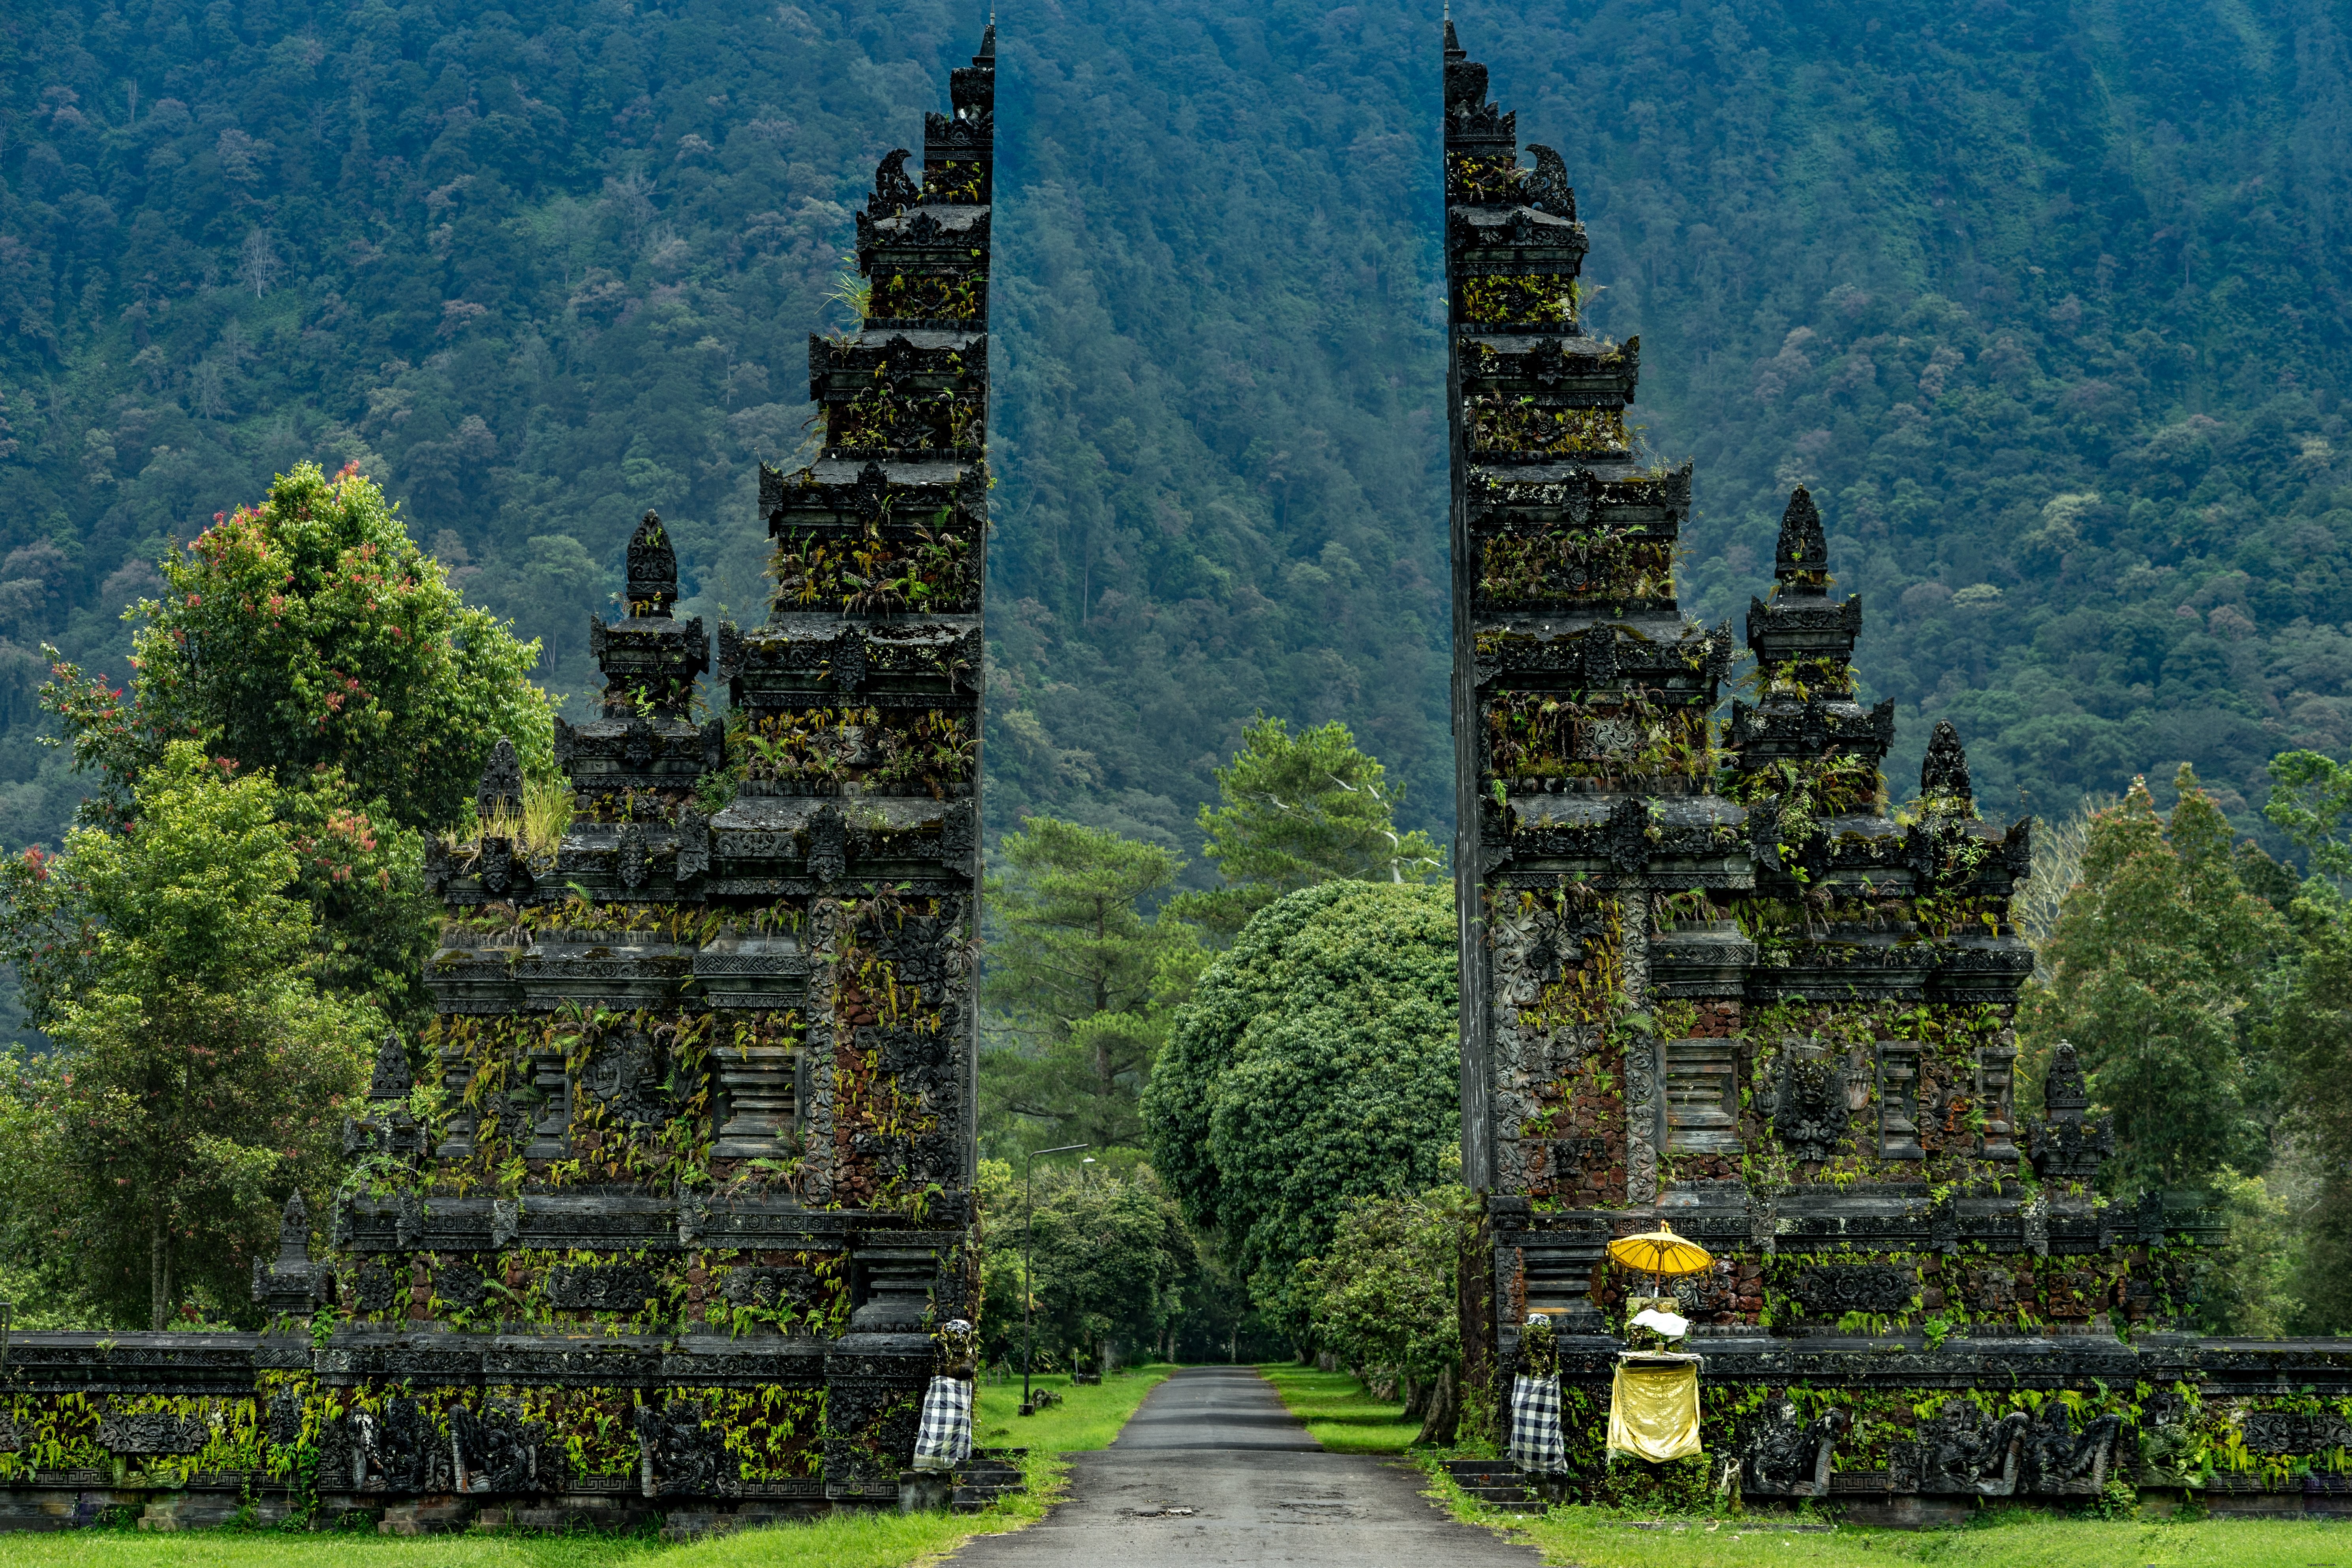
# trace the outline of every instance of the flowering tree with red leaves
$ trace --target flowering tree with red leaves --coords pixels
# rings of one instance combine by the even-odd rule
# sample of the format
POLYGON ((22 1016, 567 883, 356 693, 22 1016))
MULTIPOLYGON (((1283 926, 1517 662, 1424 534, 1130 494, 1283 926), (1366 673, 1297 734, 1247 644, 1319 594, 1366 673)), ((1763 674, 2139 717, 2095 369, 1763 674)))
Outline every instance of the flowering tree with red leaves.
POLYGON ((79 766, 100 771, 102 787, 87 817, 119 822, 132 780, 173 740, 195 740, 240 769, 273 769, 288 789, 326 771, 341 777, 352 801, 383 803, 377 815, 403 827, 433 831, 456 825, 496 739, 508 735, 534 773, 551 769, 551 701, 528 679, 540 652, 484 610, 465 605, 438 563, 420 551, 377 486, 350 466, 331 479, 308 462, 275 481, 264 504, 223 513, 184 551, 163 561, 168 593, 137 605, 132 679, 121 689, 59 661, 41 699, 60 719, 79 766))
MULTIPOLYGON (((423 834, 456 825, 486 757, 500 734, 511 738, 534 773, 551 769, 551 703, 528 679, 539 652, 483 610, 466 605, 375 486, 351 467, 332 478, 308 463, 275 482, 265 503, 224 513, 186 549, 161 563, 169 592, 137 606, 132 679, 121 687, 58 660, 41 699, 60 719, 78 767, 97 773, 97 788, 80 811, 83 824, 120 831, 132 820, 137 780, 176 742, 198 743, 237 777, 268 773, 297 862, 290 890, 316 912, 314 977, 326 987, 370 995, 401 1024, 421 1024, 427 1010, 420 976, 438 913, 422 886, 423 834)), ((55 1004, 76 983, 77 916, 30 876, 30 864, 0 870, 0 953, 19 967, 29 1020, 47 1027, 55 1004)))

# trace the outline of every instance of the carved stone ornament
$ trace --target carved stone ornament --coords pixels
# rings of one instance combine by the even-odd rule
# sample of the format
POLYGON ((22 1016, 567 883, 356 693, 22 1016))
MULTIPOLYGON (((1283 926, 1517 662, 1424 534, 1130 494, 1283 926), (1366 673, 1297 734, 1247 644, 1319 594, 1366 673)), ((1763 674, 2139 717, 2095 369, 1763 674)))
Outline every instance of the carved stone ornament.
POLYGON ((860 521, 870 525, 887 521, 890 509, 890 495, 887 476, 878 463, 869 460, 865 465, 849 489, 845 498, 860 521))
POLYGON ((387 1033, 380 1044, 368 1089, 368 1099, 373 1101, 405 1100, 413 1087, 414 1078, 406 1055, 396 1035, 387 1033))
POLYGON ((698 809, 689 806, 681 811, 677 826, 677 847, 674 868, 674 881, 682 884, 709 872, 710 866, 711 842, 709 819, 698 809))
POLYGON ((2242 1417, 2242 1444, 2250 1451, 2267 1455, 2315 1454, 2340 1447, 2352 1447, 2352 1425, 2338 1415, 2280 1412, 2249 1412, 2242 1417))
POLYGON ((2054 1050, 2043 1093, 2049 1117, 2030 1125, 2029 1159, 2043 1180, 2088 1183, 2095 1178, 2101 1160, 2115 1152, 2112 1122, 2085 1117, 2090 1097, 2074 1046, 2061 1040, 2054 1050))
POLYGON ((476 799, 478 816, 485 823, 496 816, 518 815, 522 807, 523 776, 519 755, 509 739, 501 734, 493 746, 478 780, 476 799))
POLYGON ((868 677, 869 658, 864 636, 857 626, 845 626, 834 640, 830 660, 832 683, 836 695, 845 697, 859 695, 864 689, 868 677))
POLYGON ((1920 776, 1920 795, 1933 809, 1972 816, 1974 806, 1971 779, 1965 753, 1955 726, 1948 719, 1936 721, 1922 763, 1920 776))
POLYGON ((1793 578, 1813 582, 1815 574, 1826 573, 1829 564, 1826 542, 1818 508, 1805 487, 1800 485, 1792 490, 1781 524, 1775 552, 1774 566, 1776 578, 1785 583, 1793 578))
POLYGON ((614 1121, 632 1127, 661 1123, 672 1109, 663 1089, 665 1062, 659 1044, 643 1030, 625 1026, 607 1033, 593 1047, 582 1080, 583 1089, 604 1105, 614 1121))
POLYGON ((1444 103, 1446 110, 1478 108, 1485 104, 1488 83, 1487 68, 1481 63, 1458 58, 1461 54, 1450 21, 1446 25, 1445 48, 1449 57, 1444 66, 1444 103))
POLYGON ((1990 1316, 2005 1315, 2016 1310, 2020 1300, 2020 1289, 2015 1275, 2007 1268, 1999 1264, 1967 1268, 1962 1271, 1962 1302, 1975 1313, 1990 1316))
POLYGON ((1828 1495, 1830 1472, 1835 1443, 1851 1426, 1851 1419, 1844 1412, 1832 1410, 1808 1422, 1793 1403, 1784 1399, 1769 1405, 1747 1428, 1740 1453, 1742 1491, 1752 1495, 1819 1498, 1828 1495))
POLYGON ((390 1310, 398 1299, 403 1284, 391 1268, 380 1263, 373 1263, 357 1269, 353 1283, 355 1304, 361 1311, 373 1314, 390 1310))
POLYGON ((922 193, 905 171, 906 161, 911 156, 911 149, 898 148, 887 154, 877 165, 869 211, 877 216, 899 212, 920 202, 922 193))
POLYGON ((2123 1417, 2112 1413, 2095 1418, 2079 1433, 2074 1431, 2069 1413, 2063 1402, 2053 1399, 2045 1404, 2040 1418, 2026 1428, 2021 1447, 2021 1490, 2039 1495, 2097 1496, 2103 1491, 2123 1417))
POLYGON ((436 1268, 433 1276, 433 1291, 436 1298, 460 1310, 478 1311, 488 1300, 489 1280, 482 1270, 471 1263, 461 1260, 436 1268))
POLYGON ((645 831, 639 824, 631 822, 623 824, 618 834, 617 875, 623 887, 631 890, 641 889, 648 878, 648 859, 645 831))
POLYGON ((1797 1279, 1795 1292, 1811 1316, 1833 1319, 1853 1311, 1886 1316, 1908 1310, 1920 1291, 1917 1275, 1912 1268, 1874 1263, 1853 1265, 1821 1265, 1807 1269, 1797 1279))
POLYGON ((394 1221, 395 1246, 404 1250, 414 1250, 423 1244, 426 1215, 423 1200, 414 1190, 400 1193, 394 1200, 394 1221))
POLYGON ((414 1494, 435 1490, 449 1468, 445 1452, 429 1416, 415 1398, 394 1397, 376 1411, 358 1410, 351 1417, 349 1434, 353 1489, 414 1494))
POLYGON ((1801 1054, 1805 1047, 1792 1047, 1782 1053, 1771 1117, 1771 1132, 1796 1161, 1819 1163, 1833 1158, 1841 1142, 1847 1137, 1849 1117, 1843 1083, 1843 1064, 1825 1056, 1801 1054))
POLYGON ((479 1410, 462 1404, 450 1410, 456 1489, 469 1493, 504 1493, 538 1490, 541 1483, 538 1424, 525 1424, 511 1403, 494 1399, 479 1410))
POLYGON ((186 1456, 200 1452, 210 1438, 210 1428, 204 1417, 159 1412, 126 1413, 110 1407, 100 1415, 96 1437, 100 1446, 119 1456, 186 1456))
POLYGON ((667 618, 679 592, 676 553, 657 512, 648 510, 626 545, 626 599, 632 616, 667 618))
POLYGON ((940 852, 943 860, 952 863, 966 863, 978 846, 974 806, 965 803, 950 803, 942 813, 940 852))
POLYGON ((842 879, 846 869, 846 843, 845 824, 838 808, 829 803, 819 807, 807 826, 808 845, 807 865, 810 876, 820 884, 830 884, 842 879))
POLYGON ((1564 162, 1557 152, 1543 144, 1530 143, 1528 150, 1536 163, 1533 172, 1522 177, 1519 188, 1523 201, 1533 209, 1573 222, 1577 216, 1574 191, 1570 184, 1564 162))
POLYGON ((741 1494, 740 1466, 727 1453, 721 1433, 703 1427, 707 1409, 698 1400, 672 1400, 657 1409, 640 1405, 634 1415, 639 1441, 641 1486, 645 1497, 733 1497, 741 1494))
POLYGON ((1923 1492, 1982 1496, 2010 1496, 2016 1490, 2022 1442, 2032 1419, 2024 1412, 2013 1412, 1990 1422, 1969 1402, 1958 1399, 1919 1430, 1919 1484, 1923 1492))
POLYGON ((548 1268, 544 1290, 551 1304, 560 1309, 634 1313, 646 1310, 648 1300, 659 1295, 652 1273, 641 1265, 627 1264, 557 1266, 548 1268))
POLYGON ((511 840, 504 837, 486 836, 482 840, 474 868, 484 889, 494 894, 503 895, 519 881, 517 865, 511 840))
POLYGON ((745 1266, 730 1268, 722 1278, 721 1291, 730 1306, 772 1308, 785 1305, 804 1310, 822 1298, 823 1290, 813 1269, 777 1267, 745 1266))

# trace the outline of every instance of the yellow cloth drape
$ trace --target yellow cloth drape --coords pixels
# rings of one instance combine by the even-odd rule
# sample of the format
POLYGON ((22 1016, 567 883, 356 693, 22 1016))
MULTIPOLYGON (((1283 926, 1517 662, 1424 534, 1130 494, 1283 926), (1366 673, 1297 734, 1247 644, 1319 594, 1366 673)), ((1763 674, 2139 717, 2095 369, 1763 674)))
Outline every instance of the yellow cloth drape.
POLYGON ((1621 1362, 1614 1373, 1606 1447, 1657 1463, 1702 1453, 1696 1362, 1642 1364, 1621 1362))

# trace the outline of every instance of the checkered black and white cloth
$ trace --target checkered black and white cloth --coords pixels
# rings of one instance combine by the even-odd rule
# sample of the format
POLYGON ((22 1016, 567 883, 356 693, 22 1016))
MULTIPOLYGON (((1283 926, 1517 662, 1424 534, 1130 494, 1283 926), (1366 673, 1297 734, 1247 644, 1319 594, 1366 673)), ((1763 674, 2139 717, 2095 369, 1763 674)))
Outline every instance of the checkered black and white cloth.
MULTIPOLYGON (((916 1469, 950 1469, 969 1459, 971 1449, 972 1383, 947 1376, 933 1376, 929 1385, 922 1407, 913 1463, 916 1469)), ((1557 1430, 1557 1408, 1555 1403, 1555 1434, 1557 1430)))
POLYGON ((1561 1423, 1559 1385, 1556 1377, 1533 1377, 1522 1374, 1515 1377, 1511 1397, 1509 1433, 1507 1457, 1523 1472, 1542 1475, 1560 1473, 1567 1469, 1561 1423))

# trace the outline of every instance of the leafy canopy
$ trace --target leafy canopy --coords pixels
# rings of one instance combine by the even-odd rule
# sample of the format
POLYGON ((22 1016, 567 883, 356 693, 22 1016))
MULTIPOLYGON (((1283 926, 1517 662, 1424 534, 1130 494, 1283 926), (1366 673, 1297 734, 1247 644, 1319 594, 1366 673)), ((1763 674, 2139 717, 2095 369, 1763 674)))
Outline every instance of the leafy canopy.
POLYGON ((1293 1293, 1293 1269, 1328 1247, 1348 1199, 1419 1190, 1441 1179, 1460 1128, 1456 929, 1449 888, 1337 880, 1288 895, 1255 916, 1202 977, 1193 1001, 1182 1008, 1142 1099, 1155 1165, 1193 1226, 1215 1231, 1261 1307, 1296 1338, 1306 1333, 1306 1311, 1293 1293))
MULTIPOLYGON (((2314 877, 2289 911, 2300 944, 2287 965, 2279 1003, 2266 1027, 2272 1054, 2290 1089, 2281 1126, 2283 1154, 2271 1173, 2273 1193, 2293 1198, 2288 1233, 2294 1250, 2293 1275, 2280 1289, 2294 1300, 2290 1332, 2338 1333, 2352 1330, 2352 907, 2325 880, 2314 877)), ((2231 1246, 2240 1245, 2239 1219, 2233 1215, 2231 1246)))
POLYGON ((988 951, 982 997, 995 1013, 991 1030, 1001 1042, 983 1057, 981 1079, 992 1144, 1087 1142, 1097 1150, 1140 1149, 1143 1136, 1137 1099, 1170 1025, 1165 987, 1189 974, 1199 940, 1191 928, 1165 915, 1147 920, 1138 905, 1172 885, 1183 864, 1160 847, 1051 817, 1036 817, 1003 839, 985 891, 994 930, 988 951))
POLYGON ((1419 883, 1444 870, 1444 855, 1423 830, 1399 834, 1394 821, 1399 793, 1387 786, 1382 764, 1359 749, 1348 727, 1335 721, 1292 735, 1282 718, 1260 715, 1244 730, 1244 745, 1230 765, 1214 771, 1223 805, 1201 807, 1197 822, 1208 837, 1204 854, 1216 862, 1226 887, 1179 898, 1173 908, 1220 934, 1231 935, 1255 912, 1289 892, 1334 879, 1419 883))
POLYGON ((2179 798, 2168 820, 2158 815, 2144 780, 2136 780, 2122 803, 2090 818, 2077 885, 2066 896, 2042 955, 2051 978, 2032 983, 2022 999, 2021 1027, 2032 1061, 2042 1061, 2062 1037, 2076 1045, 2095 1097, 2114 1114, 2118 1152, 2102 1174, 2121 1191, 2202 1183, 2227 1166, 2255 1170, 2268 1162, 2255 1110, 2259 1072, 2249 1016, 2290 938, 2284 921, 2266 901, 2244 890, 2233 861, 2231 831, 2226 817, 2184 763, 2177 777, 2179 798))
POLYGON ((1455 1273, 1465 1206, 1477 1201, 1466 1189, 1453 1185, 1414 1196, 1360 1197, 1349 1200, 1339 1215, 1328 1247, 1299 1265, 1299 1291, 1318 1342, 1337 1352, 1351 1368, 1392 1372, 1420 1382, 1431 1381, 1462 1356, 1455 1273))
POLYGON ((2272 757, 2267 768, 2273 788, 2263 808, 2265 816, 2309 856, 2312 869, 2342 881, 2352 879, 2352 763, 2339 763, 2319 752, 2297 749, 2272 757))
POLYGON ((1033 1212, 1025 1212, 1014 1166, 993 1161, 984 1163, 982 1184, 986 1229, 992 1246, 982 1327, 985 1354, 1019 1363, 1023 1336, 1022 1246, 1025 1230, 1029 1240, 1035 1342, 1041 1365, 1095 1358, 1107 1340, 1131 1347, 1156 1346, 1184 1308, 1184 1284, 1196 1274, 1197 1249, 1178 1211, 1147 1165, 1123 1177, 1040 1167, 1034 1173, 1033 1212))
POLYGON ((413 829, 454 826, 498 736, 509 735, 535 773, 551 766, 551 703, 527 679, 539 653, 485 611, 464 605, 438 563, 419 550, 377 486, 349 466, 332 479, 307 462, 275 481, 264 504, 222 515, 184 551, 161 562, 169 592, 135 606, 134 675, 126 692, 59 662, 42 699, 62 719, 78 766, 98 768, 119 792, 173 740, 195 739, 240 767, 277 769, 289 785, 317 769, 338 771, 355 801, 382 801, 392 820, 413 829))
POLYGON ((335 1142, 344 1100, 358 1092, 383 1017, 361 1001, 320 993, 310 978, 311 910, 288 892, 299 858, 266 774, 234 775, 192 742, 174 742, 133 782, 128 830, 74 829, 62 857, 15 857, 0 874, 13 927, 46 929, 67 947, 72 983, 54 992, 47 1027, 58 1049, 41 1058, 0 1059, 0 1176, 11 1196, 8 1239, 40 1260, 48 1275, 119 1321, 142 1316, 158 1328, 195 1287, 215 1310, 250 1315, 244 1270, 275 1232, 274 1200, 300 1186, 321 1201, 337 1166, 335 1142))

